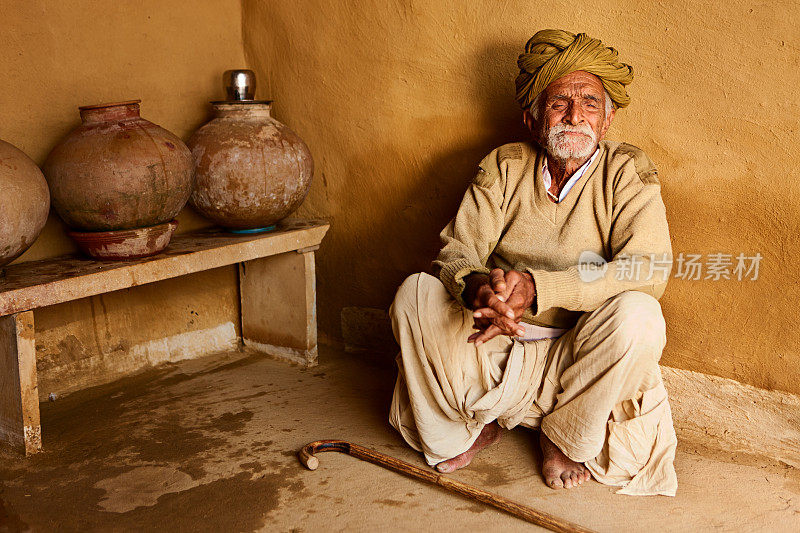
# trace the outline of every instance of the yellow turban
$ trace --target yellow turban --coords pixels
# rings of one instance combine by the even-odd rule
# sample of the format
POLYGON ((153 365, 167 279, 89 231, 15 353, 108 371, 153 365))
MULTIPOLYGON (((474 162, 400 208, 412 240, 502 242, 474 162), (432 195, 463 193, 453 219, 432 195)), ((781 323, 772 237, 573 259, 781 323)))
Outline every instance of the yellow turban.
POLYGON ((617 108, 625 107, 631 102, 625 88, 633 79, 633 67, 618 61, 618 52, 613 48, 603 45, 600 40, 589 37, 585 33, 576 34, 561 30, 540 30, 526 44, 524 53, 520 54, 518 61, 520 72, 516 79, 516 99, 522 107, 527 109, 541 92, 553 81, 563 76, 576 71, 584 71, 598 76, 617 108))

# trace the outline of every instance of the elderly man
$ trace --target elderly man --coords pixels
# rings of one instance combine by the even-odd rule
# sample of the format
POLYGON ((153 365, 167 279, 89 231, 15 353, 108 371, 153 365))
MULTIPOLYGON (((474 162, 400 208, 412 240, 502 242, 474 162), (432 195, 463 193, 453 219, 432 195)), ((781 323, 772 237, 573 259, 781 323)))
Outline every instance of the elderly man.
POLYGON ((669 406, 658 363, 665 341, 665 326, 658 299, 663 294, 671 269, 671 244, 656 170, 649 158, 633 145, 602 140, 618 109, 629 104, 626 86, 633 80, 632 68, 618 61, 618 52, 587 35, 547 29, 533 35, 518 61, 517 96, 533 141, 503 145, 484 158, 454 218, 441 233, 443 247, 433 266, 438 278, 423 273, 410 276, 399 289, 391 309, 394 332, 401 348, 390 420, 406 441, 442 473, 465 467, 479 450, 497 441, 502 431, 519 425, 540 429, 544 481, 553 488, 573 488, 593 476, 600 482, 621 487, 620 493, 674 495, 678 484, 673 466, 676 441, 669 406))

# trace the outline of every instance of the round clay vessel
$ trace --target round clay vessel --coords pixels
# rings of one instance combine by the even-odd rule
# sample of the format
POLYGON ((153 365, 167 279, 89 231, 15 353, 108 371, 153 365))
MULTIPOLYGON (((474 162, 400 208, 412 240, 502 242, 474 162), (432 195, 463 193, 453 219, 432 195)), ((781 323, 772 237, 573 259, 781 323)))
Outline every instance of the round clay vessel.
POLYGON ((308 192, 313 172, 313 161, 307 146, 293 131, 270 116, 270 101, 243 101, 239 102, 212 102, 215 118, 200 128, 187 143, 194 157, 195 171, 195 187, 189 203, 205 217, 226 228, 239 230, 261 228, 273 225, 299 207, 308 192))
POLYGON ((30 247, 39 235, 47 220, 50 204, 50 196, 46 181, 39 168, 25 153, 8 143, 0 140, 0 267, 10 263, 30 247))
POLYGON ((151 256, 160 252, 168 246, 172 235, 178 224, 176 220, 150 227, 103 232, 67 232, 82 251, 91 257, 103 260, 128 260, 151 256))
POLYGON ((49 185, 54 207, 63 220, 75 231, 112 231, 156 226, 172 220, 187 202, 192 188, 192 155, 183 142, 172 133, 140 117, 138 100, 118 103, 79 107, 82 124, 66 136, 50 153, 43 168, 49 185))

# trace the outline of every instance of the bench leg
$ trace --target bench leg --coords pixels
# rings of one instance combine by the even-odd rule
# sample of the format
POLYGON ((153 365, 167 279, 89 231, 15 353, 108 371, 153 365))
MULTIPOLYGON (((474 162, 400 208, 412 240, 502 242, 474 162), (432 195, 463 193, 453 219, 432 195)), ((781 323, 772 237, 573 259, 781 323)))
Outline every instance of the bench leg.
POLYGON ((28 311, 12 315, 0 317, 0 441, 26 453, 27 455, 41 451, 41 432, 37 380, 33 311, 28 311))
POLYGON ((308 366, 315 366, 317 362, 316 294, 314 253, 312 249, 290 252, 240 263, 239 267, 240 281, 242 337, 245 347, 308 366))

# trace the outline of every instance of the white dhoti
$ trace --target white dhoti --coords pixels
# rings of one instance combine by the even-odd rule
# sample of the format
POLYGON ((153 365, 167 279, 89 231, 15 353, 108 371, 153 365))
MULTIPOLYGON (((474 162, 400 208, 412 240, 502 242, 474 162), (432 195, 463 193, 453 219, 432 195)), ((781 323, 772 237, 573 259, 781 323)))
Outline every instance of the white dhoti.
POLYGON ((622 487, 620 493, 642 495, 674 495, 678 486, 673 464, 677 441, 658 362, 666 341, 664 320, 658 300, 644 293, 630 290, 610 298, 594 311, 583 314, 575 326, 557 338, 523 341, 500 335, 478 347, 466 340, 474 332, 472 312, 458 305, 438 279, 424 273, 410 276, 400 287, 390 311, 394 332, 401 349, 397 359, 399 370, 389 420, 413 448, 422 452, 431 466, 467 451, 478 437, 484 425, 496 420, 500 426, 509 429, 519 425, 539 429, 571 459, 585 464, 599 482, 622 487))

